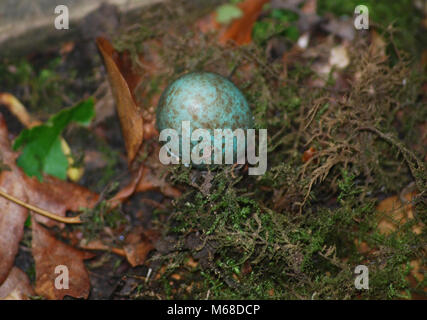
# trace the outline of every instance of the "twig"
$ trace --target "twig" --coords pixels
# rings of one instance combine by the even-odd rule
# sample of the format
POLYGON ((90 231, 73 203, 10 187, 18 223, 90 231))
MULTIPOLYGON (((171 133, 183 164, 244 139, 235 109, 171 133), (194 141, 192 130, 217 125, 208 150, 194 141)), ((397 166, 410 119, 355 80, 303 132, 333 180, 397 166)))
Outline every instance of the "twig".
POLYGON ((70 217, 65 217, 59 216, 43 209, 33 206, 18 199, 8 194, 1 190, 0 191, 0 195, 9 200, 30 210, 36 213, 56 221, 69 224, 75 224, 82 223, 80 216, 70 217))

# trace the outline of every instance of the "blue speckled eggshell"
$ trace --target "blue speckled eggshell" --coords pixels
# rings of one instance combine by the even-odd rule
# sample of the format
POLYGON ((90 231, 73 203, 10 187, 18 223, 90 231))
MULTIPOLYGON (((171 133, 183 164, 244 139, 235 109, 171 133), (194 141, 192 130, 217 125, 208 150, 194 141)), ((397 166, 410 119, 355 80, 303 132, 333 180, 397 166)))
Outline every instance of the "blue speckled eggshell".
POLYGON ((168 86, 163 93, 159 101, 156 117, 157 126, 160 131, 167 128, 175 129, 181 134, 181 125, 182 121, 191 121, 191 131, 199 128, 208 129, 213 135, 213 129, 235 129, 240 128, 244 129, 253 128, 253 117, 251 111, 245 98, 239 89, 229 80, 217 74, 208 72, 193 72, 182 76, 168 86))

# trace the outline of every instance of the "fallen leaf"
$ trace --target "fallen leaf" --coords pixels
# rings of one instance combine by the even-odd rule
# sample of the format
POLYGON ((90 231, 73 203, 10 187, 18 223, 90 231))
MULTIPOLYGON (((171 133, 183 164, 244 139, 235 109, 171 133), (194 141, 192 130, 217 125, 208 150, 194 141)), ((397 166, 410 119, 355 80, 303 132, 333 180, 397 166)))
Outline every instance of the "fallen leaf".
MULTIPOLYGON (((24 226, 27 216, 27 209, 12 202, 0 196, 0 280, 0 285, 4 281, 13 265, 15 258, 19 248, 19 243, 23 237, 24 226)), ((7 193, 23 200, 27 199, 24 190, 21 185, 15 182, 21 177, 13 171, 2 171, 0 175, 0 186, 1 190, 7 193)))
POLYGON ((101 37, 97 39, 97 45, 104 59, 113 93, 116 101, 117 111, 119 117, 128 157, 129 163, 132 163, 142 144, 143 138, 143 119, 133 95, 133 89, 125 79, 117 63, 118 54, 114 49, 107 39, 101 37))
MULTIPOLYGON (((17 255, 19 243, 22 238, 24 224, 27 217, 27 209, 24 208, 0 196, 0 285, 5 280, 14 263, 16 253, 17 255)), ((4 170, 0 172, 0 189, 7 193, 23 200, 27 200, 24 189, 21 184, 16 182, 21 180, 21 175, 15 164, 16 154, 11 151, 7 128, 3 117, 0 113, 0 153, 2 160, 11 170, 4 170)))
POLYGON ((92 255, 86 252, 78 250, 58 240, 53 236, 43 227, 33 219, 32 222, 32 253, 35 261, 36 273, 36 281, 35 290, 37 294, 49 299, 63 299, 64 296, 71 296, 77 298, 88 298, 90 287, 89 275, 83 261, 92 257, 92 255), (55 286, 55 279, 60 275, 54 272, 58 265, 67 266, 69 274, 69 289, 57 289, 55 286))
POLYGON ((305 163, 309 161, 314 155, 316 153, 316 149, 313 147, 311 147, 305 151, 304 152, 302 157, 302 161, 305 163))
MULTIPOLYGON (((25 185, 29 203, 60 216, 65 217, 67 211, 78 211, 83 208, 92 208, 100 197, 95 193, 82 186, 64 181, 46 175, 42 184, 37 179, 24 176, 25 185)), ((42 216, 37 215, 35 220, 50 227, 58 224, 58 223, 42 216)))
MULTIPOLYGON (((18 154, 12 151, 10 142, 8 136, 8 130, 3 116, 0 113, 0 153, 2 161, 9 167, 9 170, 4 170, 0 172, 0 189, 4 192, 15 197, 22 201, 52 212, 60 216, 64 217, 67 210, 71 210, 76 211, 82 207, 92 207, 98 199, 98 195, 78 185, 57 179, 57 178, 45 176, 45 182, 41 183, 35 178, 28 177, 15 163, 18 154)), ((8 200, 0 196, 0 285, 5 280, 11 269, 17 253, 19 243, 23 235, 24 226, 27 216, 27 209, 8 200)), ((37 215, 35 219, 40 222, 50 226, 58 225, 58 223, 45 217, 37 215)))
MULTIPOLYGON (((409 220, 414 219, 413 208, 412 204, 402 204, 398 196, 393 196, 388 198, 387 198, 380 202, 377 207, 377 211, 379 212, 379 221, 377 227, 381 234, 388 234, 396 230, 400 225, 405 223, 409 220)), ((412 229, 414 233, 421 234, 422 230, 422 225, 414 225, 412 229)), ((405 195, 406 201, 411 201, 415 195, 415 193, 409 193, 405 195)))
POLYGON ((136 228, 125 238, 125 243, 128 243, 124 247, 125 254, 128 261, 132 267, 144 264, 144 263, 149 252, 154 249, 153 241, 154 241, 158 238, 158 234, 154 231, 145 231, 140 228, 136 228))
POLYGON ((239 7, 243 13, 242 17, 237 19, 233 20, 230 26, 220 35, 219 40, 220 44, 224 44, 231 40, 235 42, 238 45, 242 45, 250 43, 252 39, 251 35, 252 33, 253 26, 261 12, 263 7, 269 0, 246 0, 238 4, 239 7))
POLYGON ((147 242, 143 241, 142 242, 133 244, 126 245, 124 248, 126 256, 127 259, 131 266, 133 267, 144 264, 147 255, 154 247, 151 242, 147 242))
POLYGON ((34 291, 31 285, 27 274, 17 267, 13 267, 9 273, 7 278, 0 287, 0 300, 27 300, 31 296, 35 295, 34 291))

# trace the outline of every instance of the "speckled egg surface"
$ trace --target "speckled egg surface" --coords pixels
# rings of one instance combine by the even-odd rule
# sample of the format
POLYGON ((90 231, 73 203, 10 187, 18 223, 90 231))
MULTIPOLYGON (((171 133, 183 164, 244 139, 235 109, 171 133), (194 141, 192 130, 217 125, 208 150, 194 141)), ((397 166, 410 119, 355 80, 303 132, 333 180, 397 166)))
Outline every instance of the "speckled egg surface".
POLYGON ((251 111, 245 98, 241 92, 232 82, 220 75, 208 72, 194 72, 183 75, 168 86, 163 93, 158 103, 156 118, 157 126, 160 131, 169 128, 176 130, 180 133, 182 121, 190 121, 191 125, 191 131, 198 129, 209 129, 213 134, 213 129, 230 129, 234 130, 238 128, 244 129, 253 128, 253 119, 251 111))

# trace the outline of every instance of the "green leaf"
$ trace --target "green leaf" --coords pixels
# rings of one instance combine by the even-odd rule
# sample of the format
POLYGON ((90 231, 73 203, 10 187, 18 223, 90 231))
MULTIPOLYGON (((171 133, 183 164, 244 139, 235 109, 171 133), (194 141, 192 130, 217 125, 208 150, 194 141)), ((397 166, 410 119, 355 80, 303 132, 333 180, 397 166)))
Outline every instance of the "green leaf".
POLYGON ((17 158, 17 163, 24 171, 29 176, 35 176, 42 182, 42 173, 46 173, 57 177, 61 179, 65 179, 68 166, 67 156, 63 153, 61 146, 61 133, 69 123, 74 122, 87 126, 90 122, 94 115, 94 103, 92 97, 70 108, 65 109, 53 116, 44 124, 28 129, 24 129, 14 142, 13 149, 16 150, 22 147, 21 155, 17 158))
POLYGON ((242 11, 238 6, 231 4, 226 4, 219 6, 216 11, 217 13, 217 19, 216 17, 217 22, 222 24, 226 24, 230 23, 233 19, 239 18, 243 15, 242 11))

